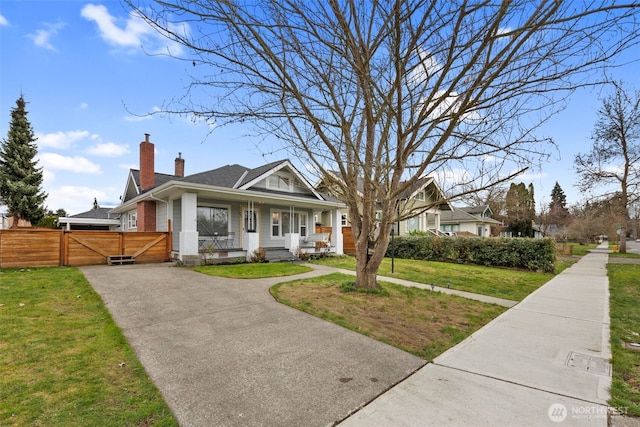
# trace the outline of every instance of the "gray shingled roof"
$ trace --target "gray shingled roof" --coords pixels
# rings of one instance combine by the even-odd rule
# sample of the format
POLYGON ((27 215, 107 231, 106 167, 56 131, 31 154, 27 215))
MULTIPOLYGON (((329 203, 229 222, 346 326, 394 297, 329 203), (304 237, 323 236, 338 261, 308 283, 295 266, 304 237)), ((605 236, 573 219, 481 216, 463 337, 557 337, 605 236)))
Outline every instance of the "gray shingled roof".
MULTIPOLYGON (((238 186, 245 184, 267 172, 287 160, 280 160, 252 169, 237 164, 229 165, 207 171, 201 172, 183 177, 178 177, 174 175, 155 173, 155 188, 172 180, 190 183, 194 183, 222 187, 233 188, 246 171, 246 175, 238 186)), ((132 173, 136 184, 139 188, 140 173, 139 170, 132 169, 132 173)))
POLYGON ((102 219, 117 219, 121 216, 117 215, 109 215, 109 211, 113 208, 103 208, 99 207, 101 208, 92 209, 88 211, 73 215, 69 216, 71 218, 81 218, 102 219))
POLYGON ((475 222, 496 223, 500 222, 496 220, 491 218, 484 218, 471 214, 467 212, 461 208, 454 208, 454 211, 444 211, 441 213, 440 220, 442 222, 475 222))
MULTIPOLYGON (((155 172, 155 187, 159 186, 168 182, 175 179, 180 179, 173 175, 165 174, 155 172)), ((139 190, 140 186, 140 171, 135 169, 131 169, 132 174, 136 185, 139 190)))
POLYGON ((239 185, 239 187, 257 178, 263 174, 274 168, 280 164, 285 162, 288 160, 280 160, 249 170, 247 174, 239 185))
POLYGON ((243 166, 236 164, 232 165, 228 165, 215 169, 190 175, 183 178, 174 177, 177 181, 185 182, 217 186, 222 187, 233 188, 236 183, 242 176, 245 172, 251 170, 243 166))
POLYGON ((467 207, 455 208, 461 210, 474 215, 480 215, 484 214, 487 210, 491 213, 492 213, 490 206, 486 205, 478 205, 480 206, 475 206, 467 207))

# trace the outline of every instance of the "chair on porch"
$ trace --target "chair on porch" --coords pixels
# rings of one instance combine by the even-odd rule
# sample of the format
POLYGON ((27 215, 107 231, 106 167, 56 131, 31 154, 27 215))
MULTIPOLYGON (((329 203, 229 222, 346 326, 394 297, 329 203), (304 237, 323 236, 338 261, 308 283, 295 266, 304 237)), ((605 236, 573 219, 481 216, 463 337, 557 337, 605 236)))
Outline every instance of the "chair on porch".
POLYGON ((228 249, 234 248, 235 246, 235 232, 231 231, 230 233, 229 231, 226 237, 225 246, 228 249))

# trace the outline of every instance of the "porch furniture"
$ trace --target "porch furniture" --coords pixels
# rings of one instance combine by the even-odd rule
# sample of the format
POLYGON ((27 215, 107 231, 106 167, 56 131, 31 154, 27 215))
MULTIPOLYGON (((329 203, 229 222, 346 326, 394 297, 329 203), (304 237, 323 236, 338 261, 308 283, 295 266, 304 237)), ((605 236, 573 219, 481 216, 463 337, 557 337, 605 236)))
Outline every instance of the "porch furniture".
POLYGON ((304 240, 305 243, 312 243, 315 248, 321 251, 328 249, 330 240, 330 233, 312 233, 305 237, 304 240))
POLYGON ((235 232, 230 232, 226 235, 219 235, 215 233, 211 236, 199 236, 198 240, 199 246, 199 251, 203 252, 209 249, 218 250, 226 250, 234 247, 235 232))

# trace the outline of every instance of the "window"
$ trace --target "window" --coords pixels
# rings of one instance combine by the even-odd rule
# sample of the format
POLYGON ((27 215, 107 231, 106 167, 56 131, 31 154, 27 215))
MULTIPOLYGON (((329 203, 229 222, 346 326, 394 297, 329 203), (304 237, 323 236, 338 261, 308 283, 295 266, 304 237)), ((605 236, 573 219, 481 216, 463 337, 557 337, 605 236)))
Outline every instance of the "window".
POLYGON ((244 230, 248 231, 249 232, 255 232, 257 228, 257 215, 256 211, 246 211, 245 209, 244 214, 244 230))
POLYGON ((348 226, 348 215, 346 214, 342 214, 341 217, 341 225, 344 226, 348 226))
POLYGON ((137 212, 130 212, 127 217, 127 229, 136 229, 137 227, 137 212))
POLYGON ((425 196, 424 191, 421 191, 417 193, 415 197, 416 200, 424 201, 425 200, 425 196))
POLYGON ((307 213, 293 213, 293 219, 289 211, 272 211, 271 218, 272 218, 271 223, 272 237, 283 237, 288 233, 292 232, 295 233, 299 233, 301 237, 306 237, 308 233, 308 217, 307 213))
POLYGON ((292 180, 289 176, 281 174, 274 174, 269 176, 267 180, 267 188, 272 190, 285 191, 289 192, 293 191, 292 184, 292 180))
POLYGON ((459 230, 459 224, 444 224, 446 225, 441 225, 441 231, 446 232, 448 231, 453 232, 458 232, 459 230))
POLYGON ((420 230, 420 218, 418 217, 413 217, 408 219, 407 220, 406 222, 407 232, 417 231, 420 230))
POLYGON ((307 235, 307 214, 303 213, 299 214, 299 232, 301 237, 306 237, 307 235))
POLYGON ((280 236, 280 213, 278 212, 272 212, 272 236, 280 236))
POLYGON ((229 231, 229 209, 225 207, 215 207, 199 206, 197 209, 197 230, 200 235, 211 236, 216 234, 221 235, 227 235, 229 231))

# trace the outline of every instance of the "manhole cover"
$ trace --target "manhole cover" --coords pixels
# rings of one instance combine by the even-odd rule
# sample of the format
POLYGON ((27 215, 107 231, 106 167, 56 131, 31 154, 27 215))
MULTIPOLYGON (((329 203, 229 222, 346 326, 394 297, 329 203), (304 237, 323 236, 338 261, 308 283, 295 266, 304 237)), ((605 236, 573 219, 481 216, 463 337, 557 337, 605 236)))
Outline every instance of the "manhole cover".
POLYGON ((609 375, 611 367, 608 361, 602 358, 583 354, 575 352, 570 352, 567 362, 568 366, 597 374, 604 374, 609 375))

